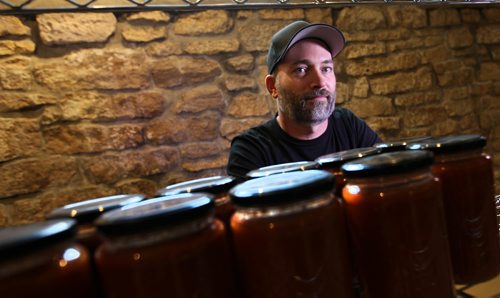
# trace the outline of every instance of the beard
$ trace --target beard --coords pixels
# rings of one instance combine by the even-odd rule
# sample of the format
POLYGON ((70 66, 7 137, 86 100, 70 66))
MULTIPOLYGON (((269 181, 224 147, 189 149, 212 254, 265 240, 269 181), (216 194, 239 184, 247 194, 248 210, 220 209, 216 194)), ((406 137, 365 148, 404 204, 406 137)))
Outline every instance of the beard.
POLYGON ((319 89, 302 94, 298 94, 282 89, 277 86, 280 96, 277 101, 279 110, 284 113, 287 117, 299 123, 308 124, 312 125, 321 123, 330 117, 334 110, 336 98, 336 92, 330 92, 325 89, 319 89), (319 102, 313 99, 318 96, 323 96, 328 100, 319 102))

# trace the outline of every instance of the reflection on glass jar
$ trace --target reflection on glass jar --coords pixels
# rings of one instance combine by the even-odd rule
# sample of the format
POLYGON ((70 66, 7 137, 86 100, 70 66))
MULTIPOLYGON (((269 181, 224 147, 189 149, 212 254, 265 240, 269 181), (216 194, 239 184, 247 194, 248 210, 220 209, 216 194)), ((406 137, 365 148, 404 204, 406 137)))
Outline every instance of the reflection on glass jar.
POLYGON ((341 169, 348 181, 342 193, 346 204, 347 218, 354 254, 355 267, 360 279, 363 297, 382 297, 386 298, 399 297, 455 297, 454 285, 439 181, 431 174, 432 153, 423 151, 401 151, 366 157, 344 164, 341 169))
POLYGON ((52 220, 0 229, 0 292, 2 297, 36 298, 43 297, 65 298, 70 297, 80 298, 96 297, 90 265, 89 254, 85 247, 75 243, 76 223, 73 219, 66 220, 52 220))
POLYGON ((246 181, 231 189, 230 196, 237 208, 231 220, 234 246, 236 253, 243 291, 238 297, 256 298, 275 297, 353 297, 351 266, 343 212, 340 200, 334 196, 335 177, 328 172, 319 170, 307 170, 273 175, 246 181))

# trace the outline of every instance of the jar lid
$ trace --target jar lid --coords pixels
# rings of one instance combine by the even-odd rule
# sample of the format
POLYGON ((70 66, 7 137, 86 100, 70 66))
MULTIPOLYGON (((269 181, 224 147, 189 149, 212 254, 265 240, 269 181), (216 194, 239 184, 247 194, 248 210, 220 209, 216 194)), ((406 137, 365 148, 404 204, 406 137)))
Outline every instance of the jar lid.
POLYGON ((380 153, 380 149, 372 147, 364 147, 362 148, 358 148, 336 152, 318 157, 316 160, 321 166, 323 168, 338 168, 345 163, 354 160, 367 156, 378 154, 380 153))
POLYGON ((205 193, 183 193, 175 195, 159 197, 147 200, 134 204, 125 206, 102 214, 95 222, 98 230, 106 234, 127 234, 140 231, 158 228, 162 226, 175 225, 191 220, 200 218, 207 215, 214 210, 214 200, 213 195, 205 193))
POLYGON ((191 180, 175 184, 169 185, 161 189, 157 192, 156 196, 163 196, 184 193, 204 192, 216 195, 229 191, 237 182, 235 178, 230 176, 213 176, 215 177, 210 177, 191 180))
POLYGON ((30 252, 49 245, 65 240, 73 238, 76 233, 76 221, 72 219, 53 219, 34 223, 8 227, 0 229, 0 258, 4 259, 10 257, 30 252))
POLYGON ((333 191, 335 187, 335 176, 326 171, 318 170, 308 170, 306 171, 299 171, 279 174, 248 180, 232 188, 229 193, 234 204, 241 206, 258 206, 273 205, 295 201, 305 200, 315 196, 329 191, 333 191))
POLYGON ((430 150, 437 154, 444 153, 483 148, 486 144, 486 138, 480 135, 476 134, 465 134, 463 135, 455 135, 440 137, 436 137, 421 141, 413 144, 409 144, 407 148, 413 150, 430 150))
POLYGON ((345 164, 340 168, 346 178, 356 178, 395 174, 411 171, 431 165, 433 161, 433 152, 423 150, 421 151, 406 151, 399 151, 380 154, 363 158, 345 164))
POLYGON ((95 220, 101 213, 130 204, 142 201, 145 197, 139 194, 123 194, 104 197, 82 201, 66 205, 62 207, 53 210, 46 215, 46 219, 63 218, 74 218, 80 223, 86 223, 95 220))
POLYGON ((291 172, 298 171, 304 171, 314 169, 319 169, 319 164, 315 161, 300 161, 296 162, 291 162, 262 167, 248 172, 246 175, 249 178, 256 178, 268 176, 276 174, 291 172))
POLYGON ((430 136, 424 136, 420 137, 408 138, 396 140, 384 142, 376 143, 373 147, 380 149, 382 154, 383 153, 397 151, 406 150, 408 145, 414 143, 433 138, 430 136))

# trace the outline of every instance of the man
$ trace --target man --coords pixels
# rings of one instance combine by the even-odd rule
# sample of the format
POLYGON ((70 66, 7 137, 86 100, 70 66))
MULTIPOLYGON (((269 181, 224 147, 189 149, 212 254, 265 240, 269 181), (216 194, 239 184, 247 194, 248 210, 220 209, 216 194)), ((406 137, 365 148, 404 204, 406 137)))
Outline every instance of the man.
POLYGON ((377 134, 351 112, 342 108, 335 109, 336 91, 336 79, 333 59, 345 46, 344 36, 337 28, 324 24, 313 24, 303 21, 296 21, 283 28, 273 36, 267 59, 268 74, 264 80, 269 93, 277 102, 278 112, 276 117, 259 126, 250 129, 233 139, 227 167, 227 174, 243 180, 250 170, 271 165, 297 161, 311 161, 322 155, 345 150, 371 146, 381 141, 377 134))

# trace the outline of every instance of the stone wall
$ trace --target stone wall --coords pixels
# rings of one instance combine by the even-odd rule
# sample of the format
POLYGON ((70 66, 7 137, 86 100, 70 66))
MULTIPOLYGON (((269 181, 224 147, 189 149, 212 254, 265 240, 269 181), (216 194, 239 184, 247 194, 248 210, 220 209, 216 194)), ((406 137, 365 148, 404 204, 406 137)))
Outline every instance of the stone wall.
POLYGON ((338 102, 364 118, 386 140, 415 136, 461 133, 480 133, 488 137, 488 152, 493 153, 496 170, 497 193, 500 193, 500 40, 500 8, 493 6, 354 5, 339 8, 263 10, 212 10, 192 12, 66 13, 17 16, 1 15, 0 23, 0 226, 40 220, 48 210, 70 202, 112 194, 138 192, 151 196, 159 188, 171 183, 211 175, 224 174, 230 140, 238 133, 271 117, 276 105, 266 94, 262 79, 266 73, 265 56, 271 35, 284 24, 298 19, 335 24, 345 32, 349 44, 336 61, 338 80, 338 102))

